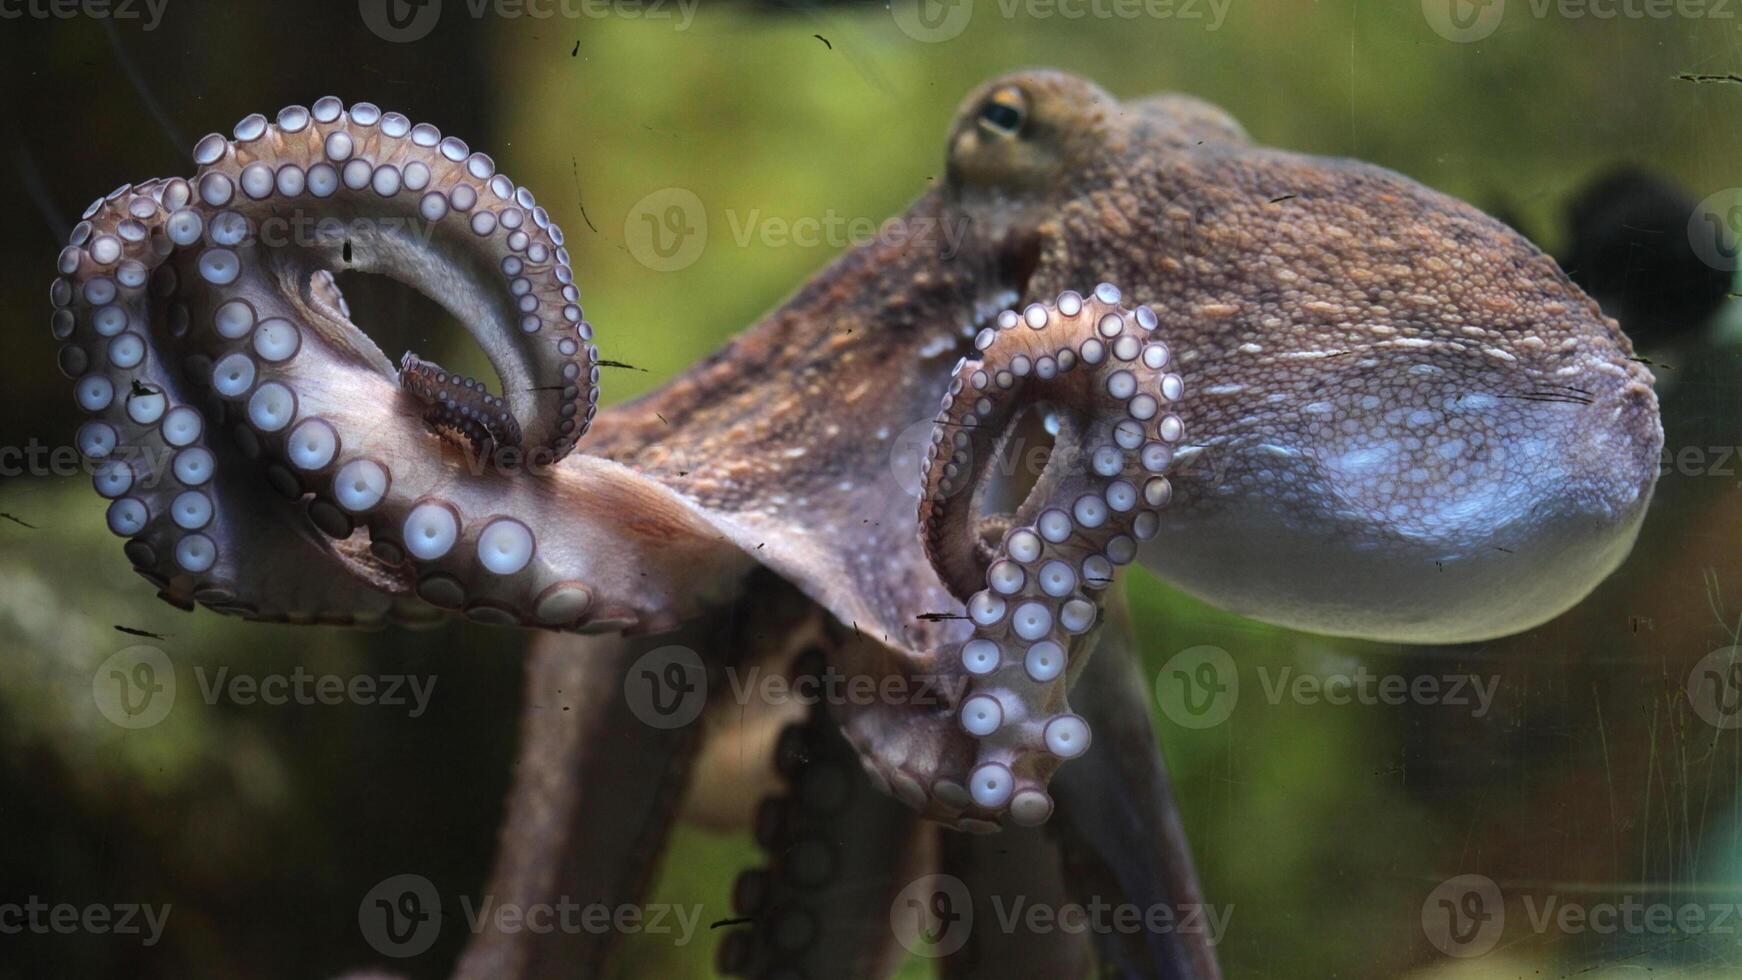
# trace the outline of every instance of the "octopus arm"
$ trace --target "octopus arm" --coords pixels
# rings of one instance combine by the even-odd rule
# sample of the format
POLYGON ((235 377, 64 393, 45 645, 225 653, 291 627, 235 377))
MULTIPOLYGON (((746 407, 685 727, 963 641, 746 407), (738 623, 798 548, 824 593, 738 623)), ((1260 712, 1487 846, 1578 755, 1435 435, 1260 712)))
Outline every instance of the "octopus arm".
POLYGON ((1081 760, 1060 772, 1053 785, 1060 813, 1054 824, 1078 901, 1093 896, 1134 909, 1167 909, 1180 917, 1178 929, 1104 933, 1096 936, 1100 961, 1117 967, 1117 975, 1215 980, 1221 976, 1215 955, 1217 911, 1205 904, 1168 773, 1154 730, 1146 689, 1137 669, 1140 654, 1124 600, 1111 601, 1096 655, 1086 665, 1073 690, 1098 738, 1081 760))
POLYGON ((116 533, 129 539, 128 554, 173 602, 301 620, 377 620, 396 603, 452 609, 484 622, 564 629, 667 629, 715 596, 696 581, 730 585, 750 563, 684 498, 612 462, 568 455, 596 412, 598 359, 558 228, 534 199, 463 142, 369 104, 327 99, 240 121, 232 139, 210 134, 195 146, 196 175, 124 187, 92 204, 59 257, 52 324, 79 406, 94 417, 78 434, 116 533), (383 273, 431 295, 459 317, 488 354, 504 385, 501 396, 410 355, 398 373, 350 316, 332 273, 341 267, 383 273), (246 500, 268 487, 290 503, 246 500), (332 539, 309 543, 308 527, 332 539), (345 574, 323 586, 334 564, 345 574), (266 482, 247 487, 249 468, 266 482))
MULTIPOLYGON (((622 695, 623 677, 635 659, 667 639, 544 635, 532 647, 526 679, 528 710, 522 715, 521 746, 488 893, 500 904, 523 908, 556 907, 568 900, 615 908, 644 902, 673 825, 699 737, 693 725, 658 730, 638 723, 622 695)), ((623 934, 617 930, 486 930, 476 934, 456 967, 453 980, 529 980, 540 977, 600 975, 623 934)))

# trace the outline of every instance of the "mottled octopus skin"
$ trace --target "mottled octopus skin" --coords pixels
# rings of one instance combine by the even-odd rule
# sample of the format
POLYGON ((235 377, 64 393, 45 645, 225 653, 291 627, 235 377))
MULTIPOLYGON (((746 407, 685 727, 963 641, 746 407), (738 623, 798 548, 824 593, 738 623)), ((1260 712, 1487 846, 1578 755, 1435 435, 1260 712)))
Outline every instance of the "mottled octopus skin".
POLYGON ((1629 549, 1650 498, 1662 436, 1650 376, 1623 335, 1546 255, 1499 221, 1378 166, 1258 148, 1219 110, 1181 95, 1119 103, 1090 83, 1057 72, 1028 72, 993 81, 969 97, 952 133, 946 181, 901 217, 911 226, 965 221, 968 233, 952 253, 877 241, 847 253, 757 326, 659 393, 605 415, 592 446, 732 516, 744 540, 770 542, 759 558, 810 587, 836 613, 919 648, 938 642, 932 625, 912 618, 945 602, 908 541, 899 486, 883 474, 891 442, 926 414, 988 314, 1108 280, 1157 314, 1191 398, 1177 409, 1189 438, 1178 454, 1174 502, 1140 561, 1180 587, 1252 617, 1312 631, 1411 642, 1459 642, 1515 632, 1556 616, 1609 573, 1629 549), (1028 94, 1032 124, 1024 139, 996 145, 975 127, 975 110, 991 93, 1012 86, 1028 94), (693 466, 710 449, 730 454, 715 466, 693 466))
MULTIPOLYGON (((173 601, 292 621, 373 622, 453 610, 486 622, 560 629, 665 630, 731 598, 756 561, 785 577, 864 639, 839 655, 846 672, 940 683, 944 704, 841 706, 835 716, 873 781, 929 817, 975 831, 1048 818, 1050 773, 1091 738, 1064 699, 1091 646, 1113 568, 1136 557, 1184 589, 1258 618, 1323 632, 1421 642, 1467 641, 1530 627, 1574 603, 1626 555, 1651 494, 1661 436, 1650 378, 1617 328, 1530 243, 1472 208, 1374 166, 1258 148, 1219 110, 1176 95, 1121 104, 1085 80, 1039 70, 997 80, 970 97, 950 136, 945 179, 899 219, 910 228, 967 228, 961 241, 881 239, 849 251, 748 332, 655 394, 596 416, 598 358, 558 226, 484 154, 370 104, 323 99, 200 141, 196 176, 125 187, 94 204, 61 257, 53 325, 78 402, 96 417, 79 433, 131 559, 173 601), (509 420, 468 430, 417 369, 399 375, 349 317, 330 272, 343 265, 392 275, 438 298, 468 326, 498 371, 509 420), (1032 408, 1057 429, 1055 451, 1011 513, 989 513, 987 455, 1032 408), (262 233, 285 213, 343 220, 349 233, 274 244, 262 233), (935 434, 919 491, 895 445, 912 431, 935 434), (178 454, 169 481, 149 486, 136 451, 178 454), (287 499, 259 500, 250 469, 287 499)), ((463 385, 467 409, 496 409, 479 389, 463 385)))

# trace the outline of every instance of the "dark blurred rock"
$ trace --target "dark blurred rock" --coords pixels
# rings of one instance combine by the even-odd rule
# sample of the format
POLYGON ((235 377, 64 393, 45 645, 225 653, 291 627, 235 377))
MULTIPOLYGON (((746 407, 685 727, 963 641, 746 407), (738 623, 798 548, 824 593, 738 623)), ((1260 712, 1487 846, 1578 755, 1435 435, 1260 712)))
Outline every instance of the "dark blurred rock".
POLYGON ((1588 183, 1569 203, 1564 214, 1569 241, 1560 262, 1572 278, 1618 320, 1640 350, 1652 350, 1684 339, 1701 329, 1727 297, 1732 285, 1732 272, 1711 267, 1696 254, 1688 237, 1689 222, 1697 203, 1690 193, 1671 181, 1636 168, 1628 167, 1612 171, 1588 183))

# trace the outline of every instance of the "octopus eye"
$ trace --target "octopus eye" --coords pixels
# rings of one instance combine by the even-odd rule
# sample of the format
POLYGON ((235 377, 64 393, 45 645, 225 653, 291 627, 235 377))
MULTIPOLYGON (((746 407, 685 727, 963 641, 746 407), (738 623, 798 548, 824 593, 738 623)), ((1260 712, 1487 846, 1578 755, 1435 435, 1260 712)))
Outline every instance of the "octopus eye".
POLYGON ((1012 138, 1018 136, 1027 118, 1027 100, 1021 90, 1015 87, 1003 87, 992 93, 981 107, 977 121, 982 132, 989 136, 1012 138))

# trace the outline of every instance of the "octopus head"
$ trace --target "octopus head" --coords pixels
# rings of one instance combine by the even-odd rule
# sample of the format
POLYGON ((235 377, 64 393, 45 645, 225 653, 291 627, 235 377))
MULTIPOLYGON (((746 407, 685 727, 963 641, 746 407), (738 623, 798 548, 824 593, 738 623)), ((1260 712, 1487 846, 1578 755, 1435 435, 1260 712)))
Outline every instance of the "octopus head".
POLYGON ((1237 123, 1212 105, 1174 94, 1121 103, 1086 80, 1036 70, 994 80, 968 98, 951 134, 945 200, 970 218, 980 247, 1000 253, 1026 303, 1090 281, 1118 281, 1130 301, 1153 309, 1189 395, 1176 409, 1186 432, 1171 465, 1174 499, 1139 560, 1175 585, 1233 611, 1300 629, 1404 642, 1468 642, 1528 629, 1574 605, 1622 561, 1638 532, 1656 480, 1662 435, 1651 378, 1616 325, 1546 256, 1518 233, 1462 202, 1375 165, 1270 150, 1251 143, 1237 123))

